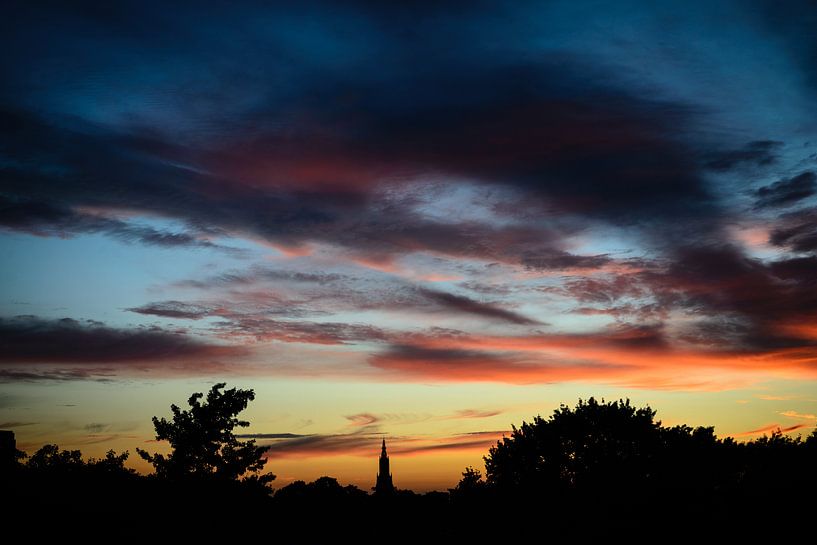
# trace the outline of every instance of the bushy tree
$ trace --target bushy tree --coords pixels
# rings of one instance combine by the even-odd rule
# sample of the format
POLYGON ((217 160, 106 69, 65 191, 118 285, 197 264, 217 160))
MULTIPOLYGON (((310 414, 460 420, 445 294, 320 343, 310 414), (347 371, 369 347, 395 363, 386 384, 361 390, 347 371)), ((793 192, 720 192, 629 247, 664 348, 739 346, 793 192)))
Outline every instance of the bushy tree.
POLYGON ((659 432, 660 422, 654 421, 655 412, 648 407, 634 408, 629 401, 599 402, 591 397, 587 402, 580 400, 575 409, 562 405, 547 419, 537 416, 532 423, 523 422, 519 429, 514 426, 510 437, 505 437, 490 449, 485 459, 486 477, 488 483, 494 487, 530 492, 548 493, 561 489, 610 486, 625 481, 628 487, 636 485, 650 474, 661 439, 659 432))
POLYGON ((152 454, 137 448, 139 455, 153 465, 158 477, 166 479, 213 479, 223 481, 237 481, 265 485, 276 478, 271 474, 258 475, 267 461, 263 457, 265 447, 257 446, 254 440, 240 441, 234 433, 234 428, 249 426, 249 422, 240 420, 236 417, 254 398, 254 391, 233 388, 224 390, 226 383, 217 383, 212 387, 203 402, 204 394, 195 392, 188 400, 189 410, 183 410, 171 404, 172 420, 153 418, 157 441, 169 441, 172 451, 169 455, 152 454))

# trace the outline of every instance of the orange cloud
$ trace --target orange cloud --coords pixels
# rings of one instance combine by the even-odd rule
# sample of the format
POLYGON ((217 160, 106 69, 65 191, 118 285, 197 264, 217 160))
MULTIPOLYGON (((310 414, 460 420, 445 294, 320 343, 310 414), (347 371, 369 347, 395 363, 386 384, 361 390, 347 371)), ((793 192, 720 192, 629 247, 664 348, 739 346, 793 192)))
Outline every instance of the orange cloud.
POLYGON ((782 415, 787 417, 808 420, 817 420, 817 415, 811 414, 806 414, 795 412, 797 411, 789 410, 791 411, 786 411, 779 413, 782 415))
MULTIPOLYGON (((370 457, 379 452, 380 443, 385 435, 381 433, 364 433, 356 432, 347 434, 311 435, 272 440, 267 446, 266 457, 270 459, 319 457, 328 456, 357 456, 370 457)), ((481 452, 494 445, 508 431, 484 431, 446 436, 387 436, 388 453, 403 456, 423 455, 441 451, 481 452)))
POLYGON ((446 381, 492 381, 514 383, 534 383, 581 380, 612 383, 642 388, 715 390, 749 385, 753 382, 772 376, 786 378, 817 378, 817 348, 787 348, 755 352, 730 350, 680 348, 669 346, 659 329, 644 327, 618 327, 587 334, 539 334, 524 336, 482 336, 453 332, 406 335, 388 349, 372 356, 369 363, 392 374, 393 378, 419 378, 446 381))

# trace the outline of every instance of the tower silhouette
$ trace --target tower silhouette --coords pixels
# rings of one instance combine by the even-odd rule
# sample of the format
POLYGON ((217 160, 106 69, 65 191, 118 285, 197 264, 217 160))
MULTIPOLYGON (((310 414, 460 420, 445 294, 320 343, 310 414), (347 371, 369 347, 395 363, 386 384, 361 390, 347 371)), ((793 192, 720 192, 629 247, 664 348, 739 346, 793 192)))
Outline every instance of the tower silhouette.
POLYGON ((383 438, 381 454, 379 460, 379 471, 377 477, 375 489, 375 494, 382 495, 387 495, 394 492, 394 488, 390 471, 389 460, 386 449, 385 439, 383 438))

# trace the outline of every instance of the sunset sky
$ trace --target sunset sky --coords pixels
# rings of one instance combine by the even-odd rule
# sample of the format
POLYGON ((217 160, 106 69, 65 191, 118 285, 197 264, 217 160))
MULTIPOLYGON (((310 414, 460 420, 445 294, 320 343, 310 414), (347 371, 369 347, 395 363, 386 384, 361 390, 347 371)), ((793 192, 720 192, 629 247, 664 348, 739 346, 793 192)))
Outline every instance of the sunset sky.
POLYGON ((20 448, 31 453, 47 442, 97 457, 109 449, 131 451, 130 466, 147 471, 134 448, 158 449, 150 419, 216 382, 256 390, 244 432, 267 446, 274 487, 327 474, 368 489, 374 484, 381 439, 387 437, 395 486, 422 490, 450 488, 513 425, 592 396, 651 404, 664 424, 714 425, 717 435, 748 439, 776 429, 807 435, 817 424, 817 8, 811 1, 599 2, 225 2, 189 3, 11 2, 0 32, 0 428, 14 430, 20 448))

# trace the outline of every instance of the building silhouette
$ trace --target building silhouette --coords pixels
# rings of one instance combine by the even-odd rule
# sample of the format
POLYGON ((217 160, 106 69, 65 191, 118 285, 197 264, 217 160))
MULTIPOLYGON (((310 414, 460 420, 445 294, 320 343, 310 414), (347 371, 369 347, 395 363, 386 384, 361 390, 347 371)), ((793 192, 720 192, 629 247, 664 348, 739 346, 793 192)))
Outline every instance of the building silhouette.
POLYGON ((385 439, 383 438, 381 454, 379 460, 379 471, 377 477, 375 489, 375 494, 380 495, 388 495, 394 493, 394 488, 392 478, 390 471, 389 460, 386 449, 385 439))
POLYGON ((13 467, 16 463, 17 459, 16 455, 17 453, 15 436, 14 431, 0 430, 0 468, 4 471, 13 467))

